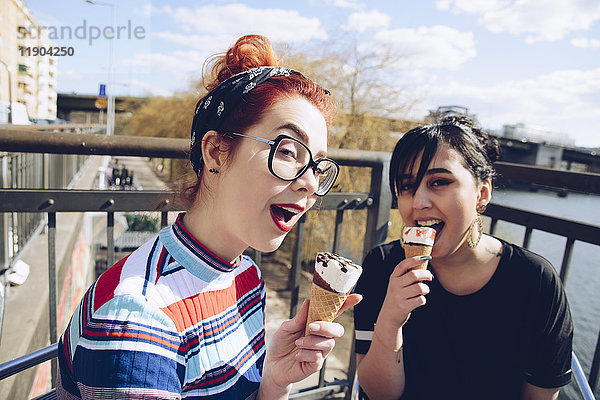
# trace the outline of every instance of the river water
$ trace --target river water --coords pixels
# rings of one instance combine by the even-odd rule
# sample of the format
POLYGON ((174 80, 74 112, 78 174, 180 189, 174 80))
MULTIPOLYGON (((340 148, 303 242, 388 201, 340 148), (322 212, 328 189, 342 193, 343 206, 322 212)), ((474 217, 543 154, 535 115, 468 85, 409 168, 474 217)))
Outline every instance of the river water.
MULTIPOLYGON (((600 247, 576 241, 574 245, 570 266, 565 287, 575 325, 574 350, 586 374, 589 375, 594 352, 600 329, 600 263, 597 257, 600 247)), ((556 193, 545 191, 534 192, 505 189, 496 189, 493 194, 493 202, 572 220, 580 221, 595 225, 600 225, 600 196, 570 193, 564 198, 558 197, 556 193)), ((566 239, 556 235, 534 230, 532 234, 529 248, 549 260, 558 271, 561 265, 566 239)), ((513 224, 499 221, 496 227, 496 235, 521 246, 526 228, 513 224)), ((560 399, 580 399, 571 386, 562 391, 560 399)), ((596 398, 600 398, 600 388, 595 391, 596 398)))

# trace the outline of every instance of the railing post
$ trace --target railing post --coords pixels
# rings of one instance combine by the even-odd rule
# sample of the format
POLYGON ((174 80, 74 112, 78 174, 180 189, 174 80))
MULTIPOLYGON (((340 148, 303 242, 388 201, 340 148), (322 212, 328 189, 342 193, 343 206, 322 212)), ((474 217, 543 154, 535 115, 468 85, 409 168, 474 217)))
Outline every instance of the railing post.
POLYGON ((387 236, 390 212, 392 201, 391 193, 386 182, 389 172, 389 161, 385 160, 381 166, 373 167, 371 174, 370 194, 373 196, 372 203, 368 209, 365 235, 362 258, 373 248, 386 240, 387 236))
POLYGON ((490 235, 494 235, 496 227, 498 220, 497 218, 492 218, 491 220, 490 231, 490 235))
POLYGON ((593 391, 595 391, 598 383, 598 379, 600 374, 600 335, 598 335, 596 347, 589 376, 589 381, 588 379, 589 384, 593 391))
POLYGON ((574 241, 575 240, 571 238, 567 238, 567 242, 565 247, 560 273, 560 277, 563 285, 566 285, 567 276, 569 269, 572 252, 574 241))
POLYGON ((253 261, 259 268, 260 269, 262 261, 262 252, 258 250, 254 249, 253 261))
POLYGON ((336 218, 334 234, 333 247, 332 252, 334 253, 338 253, 340 244, 341 232, 343 221, 343 216, 344 210, 339 208, 336 212, 336 218))
MULTIPOLYGON (((8 228, 9 224, 9 213, 0 213, 0 271, 3 271, 8 268, 9 256, 8 250, 9 242, 8 228)), ((5 279, 5 274, 0 275, 0 338, 2 333, 5 299, 6 294, 5 289, 6 280, 5 279)), ((8 162, 6 153, 0 153, 0 189, 6 187, 7 177, 7 170, 8 162)))
POLYGON ((356 359, 355 349, 356 339, 354 331, 352 340, 349 360, 348 375, 348 383, 347 391, 345 395, 345 400, 351 400, 352 398, 354 387, 356 383, 357 378, 356 371, 357 366, 356 359))
POLYGON ((528 249, 529 247, 532 231, 533 229, 527 225, 524 237, 523 246, 523 247, 528 249))
POLYGON ((44 189, 49 189, 49 183, 50 167, 49 169, 50 154, 42 154, 42 183, 41 187, 44 189))
POLYGON ((109 268, 113 265, 115 261, 115 257, 114 250, 115 249, 114 242, 114 212, 107 212, 107 267, 109 268))
MULTIPOLYGON (((48 212, 48 265, 49 287, 49 317, 50 343, 53 344, 57 342, 57 308, 56 267, 56 212, 48 212)), ((52 387, 56 387, 56 377, 57 361, 55 357, 51 362, 51 381, 52 387)))
POLYGON ((297 313, 299 293, 299 286, 300 280, 303 244, 304 240, 304 235, 306 214, 303 214, 297 224, 297 232, 296 241, 293 254, 292 263, 292 267, 290 271, 290 287, 291 291, 290 312, 289 318, 293 318, 297 313))
MULTIPOLYGON (((9 255, 9 236, 8 232, 10 224, 9 223, 10 213, 6 212, 4 213, 0 213, 0 270, 8 269, 9 255)), ((6 188, 10 187, 8 180, 8 156, 5 152, 4 155, 0 155, 0 188, 6 188)))

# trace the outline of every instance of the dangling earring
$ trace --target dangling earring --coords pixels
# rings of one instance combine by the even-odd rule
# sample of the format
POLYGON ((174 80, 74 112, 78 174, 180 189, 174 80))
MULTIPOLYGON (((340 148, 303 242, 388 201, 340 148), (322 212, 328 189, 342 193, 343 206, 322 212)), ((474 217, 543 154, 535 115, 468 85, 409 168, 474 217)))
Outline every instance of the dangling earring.
POLYGON ((209 169, 209 172, 214 174, 218 174, 220 172, 216 169, 214 168, 210 168, 212 169, 209 169))
POLYGON ((485 209, 485 204, 481 204, 481 205, 477 207, 477 216, 472 223, 469 229, 467 239, 469 248, 475 248, 480 241, 483 233, 482 219, 480 215, 485 209), (473 239, 475 230, 477 230, 477 237, 475 240, 473 239))

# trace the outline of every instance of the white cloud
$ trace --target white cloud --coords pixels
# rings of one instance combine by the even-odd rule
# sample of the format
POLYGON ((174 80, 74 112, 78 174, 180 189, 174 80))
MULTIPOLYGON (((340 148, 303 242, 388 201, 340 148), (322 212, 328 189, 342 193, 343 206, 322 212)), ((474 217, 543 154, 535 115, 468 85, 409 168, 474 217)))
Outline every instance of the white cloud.
MULTIPOLYGON (((456 104, 469 107, 471 112, 477 114, 481 123, 487 128, 499 128, 504 124, 523 123, 542 127, 552 132, 565 132, 574 137, 579 145, 588 144, 595 140, 592 136, 600 122, 600 111, 597 106, 600 96, 600 68, 589 70, 566 70, 556 71, 530 79, 501 81, 489 86, 477 86, 455 81, 446 82, 442 79, 433 82, 424 90, 428 92, 428 109, 435 109, 438 105, 456 104)), ((424 115, 426 110, 420 110, 424 115)))
POLYGON ((464 12, 476 14, 480 14, 479 23, 490 31, 498 33, 507 32, 514 35, 525 35, 528 43, 539 41, 552 41, 561 39, 572 31, 587 31, 595 21, 600 20, 600 3, 596 0, 546 0, 542 2, 538 0, 495 0, 491 1, 481 0, 440 0, 435 4, 439 10, 451 10, 456 13, 464 12))
POLYGON ((294 43, 317 39, 323 40, 328 37, 318 18, 309 18, 302 16, 295 10, 271 9, 263 9, 251 8, 243 4, 228 4, 226 5, 208 5, 193 9, 180 7, 170 11, 175 21, 179 23, 184 31, 193 31, 213 35, 227 35, 231 37, 235 37, 251 33, 262 34, 274 41, 294 43))
POLYGON ((210 53, 196 50, 178 50, 170 53, 160 53, 156 52, 138 53, 133 55, 129 58, 121 61, 121 64, 127 67, 140 68, 144 69, 146 75, 152 79, 159 77, 158 81, 149 80, 148 90, 154 94, 163 95, 163 93, 170 93, 165 88, 172 90, 183 90, 188 88, 193 79, 201 78, 203 65, 210 53))
POLYGON ((177 44, 189 49, 199 50, 208 55, 222 51, 232 44, 231 41, 236 39, 230 35, 209 36, 211 35, 181 34, 169 32, 153 32, 151 36, 158 38, 163 39, 169 42, 177 44))
POLYGON ((450 27, 438 25, 430 27, 421 26, 415 29, 403 29, 381 30, 375 36, 375 40, 383 45, 391 46, 396 53, 400 55, 405 63, 402 67, 413 68, 456 69, 468 60, 476 55, 475 43, 473 34, 469 32, 462 32, 450 27))
POLYGON ((390 15, 381 12, 377 10, 370 10, 368 11, 355 12, 349 15, 347 24, 341 27, 342 30, 364 32, 366 29, 388 27, 391 23, 391 19, 390 15))
POLYGON ((146 3, 139 7, 134 10, 137 14, 147 18, 151 17, 153 13, 155 13, 160 10, 156 7, 152 6, 152 4, 150 3, 146 3))
POLYGON ((200 71, 202 64, 206 58, 206 55, 195 50, 178 50, 169 54, 165 53, 138 53, 127 59, 121 61, 122 65, 131 66, 149 67, 153 69, 165 71, 175 74, 185 74, 196 71, 200 71))
POLYGON ((173 94, 171 91, 158 87, 154 84, 150 82, 132 78, 127 80, 123 82, 128 88, 131 91, 138 93, 143 96, 149 93, 158 96, 162 96, 166 97, 173 94))
POLYGON ((360 9, 364 8, 365 4, 360 2, 356 0, 326 0, 326 4, 330 4, 336 7, 343 8, 356 9, 360 9))
POLYGON ((64 78, 68 78, 70 80, 82 80, 85 78, 83 74, 79 72, 72 70, 64 70, 60 69, 58 75, 58 79, 64 78))
POLYGON ((571 44, 576 47, 585 48, 600 48, 600 40, 596 39, 592 39, 580 37, 581 38, 575 38, 571 40, 571 44))
POLYGON ((435 5, 437 9, 444 11, 452 10, 455 13, 465 12, 470 13, 484 13, 498 10, 509 5, 511 1, 507 0, 438 0, 435 5))

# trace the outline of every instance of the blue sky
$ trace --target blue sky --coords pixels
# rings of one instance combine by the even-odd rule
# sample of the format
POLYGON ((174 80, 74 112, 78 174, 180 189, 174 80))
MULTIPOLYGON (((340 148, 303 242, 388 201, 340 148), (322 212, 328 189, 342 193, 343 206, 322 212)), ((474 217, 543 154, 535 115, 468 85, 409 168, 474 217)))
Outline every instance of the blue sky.
MULTIPOLYGON (((414 104, 408 117, 421 118, 430 110, 442 105, 459 105, 469 107, 485 128, 498 129, 504 124, 520 123, 572 138, 577 145, 600 147, 600 2, 596 0, 438 0, 410 1, 313 0, 279 1, 170 1, 124 0, 116 3, 116 25, 138 27, 138 39, 122 30, 120 38, 115 40, 115 92, 120 95, 166 95, 189 88, 191 79, 200 77, 203 63, 208 56, 226 49, 242 34, 263 33, 274 42, 287 43, 293 48, 316 48, 329 45, 338 38, 355 37, 360 48, 390 48, 403 60, 389 72, 414 104)), ((75 56, 59 58, 59 92, 90 94, 97 93, 99 83, 106 83, 108 75, 109 40, 103 37, 90 41, 90 28, 111 25, 111 7, 70 0, 53 3, 43 0, 25 0, 40 25, 75 28, 86 24, 86 39, 60 37, 54 40, 57 45, 74 47, 75 56)))

